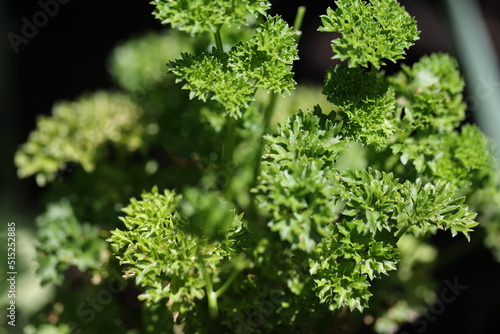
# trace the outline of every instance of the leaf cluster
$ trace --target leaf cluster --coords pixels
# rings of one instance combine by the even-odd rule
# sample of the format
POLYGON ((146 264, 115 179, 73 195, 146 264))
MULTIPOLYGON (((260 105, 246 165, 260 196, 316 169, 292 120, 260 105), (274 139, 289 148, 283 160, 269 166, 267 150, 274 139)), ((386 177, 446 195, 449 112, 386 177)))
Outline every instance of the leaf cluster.
POLYGON ((36 221, 38 229, 37 260, 39 266, 37 273, 41 279, 43 285, 50 282, 58 285, 62 285, 64 277, 63 273, 72 266, 77 267, 82 273, 87 270, 102 267, 107 261, 107 245, 105 241, 100 238, 100 230, 98 227, 85 223, 80 222, 76 217, 70 204, 67 200, 62 200, 58 202, 49 204, 45 213, 39 216, 36 221))
POLYGON ((412 165, 420 177, 424 177, 428 180, 439 179, 454 185, 463 191, 469 187, 475 182, 484 177, 485 173, 493 165, 491 144, 482 132, 474 125, 467 124, 459 127, 465 120, 465 105, 463 98, 464 81, 459 72, 457 61, 447 54, 434 54, 429 56, 425 56, 411 67, 403 65, 403 70, 387 79, 395 90, 398 105, 403 108, 404 114, 399 125, 400 137, 391 145, 392 153, 400 155, 400 160, 403 165, 412 165))
POLYGON ((255 36, 245 43, 240 42, 227 53, 215 48, 210 52, 204 52, 198 55, 183 53, 181 59, 169 62, 168 66, 171 73, 177 76, 177 82, 185 82, 183 88, 190 91, 190 98, 197 97, 203 101, 214 100, 220 103, 227 115, 234 118, 239 118, 253 100, 257 88, 262 88, 266 90, 281 94, 289 93, 295 86, 292 70, 292 62, 297 59, 297 53, 295 35, 292 30, 280 16, 268 17, 266 21, 258 27, 255 36))
MULTIPOLYGON (((155 186, 150 192, 143 193, 140 200, 131 199, 130 204, 122 210, 127 214, 121 218, 127 230, 114 230, 108 240, 113 247, 115 255, 126 268, 124 272, 125 277, 134 277, 136 284, 144 288, 144 292, 139 298, 150 305, 164 301, 176 319, 194 308, 197 300, 206 297, 205 289, 211 280, 217 282, 222 274, 221 265, 240 251, 238 239, 244 234, 240 216, 222 206, 214 207, 194 203, 181 205, 181 196, 166 189, 162 195, 155 186), (220 230, 224 238, 215 241, 205 236, 204 231, 196 230, 201 234, 193 234, 189 219, 194 220, 194 227, 200 227, 200 219, 211 220, 211 224, 218 223, 220 215, 232 220, 220 230), (195 207, 201 212, 191 212, 195 207)), ((213 197, 207 195, 209 204, 213 197)), ((192 200, 192 194, 186 197, 192 200)))
POLYGON ((346 204, 342 213, 350 223, 356 225, 359 231, 365 230, 373 234, 386 230, 399 238, 406 231, 419 235, 434 234, 438 229, 450 230, 453 236, 460 232, 469 240, 469 233, 478 223, 474 221, 476 214, 470 211, 464 203, 465 197, 455 198, 455 188, 445 182, 424 183, 420 178, 413 182, 408 181, 401 183, 391 174, 382 173, 372 169, 356 171, 347 170, 341 178, 341 197, 346 204))
POLYGON ((367 2, 360 0, 336 0, 337 10, 328 9, 326 15, 321 16, 322 25, 318 30, 324 32, 337 32, 343 36, 332 41, 332 47, 334 54, 333 59, 348 60, 349 67, 367 67, 371 65, 378 70, 388 60, 394 62, 404 57, 405 50, 414 44, 418 37, 419 32, 415 21, 396 0, 371 0, 367 2))
POLYGON ((51 116, 43 116, 39 117, 36 130, 31 133, 27 143, 23 144, 16 153, 15 158, 19 177, 25 177, 35 174, 37 182, 41 187, 56 177, 58 171, 68 162, 79 162, 86 172, 94 170, 99 150, 105 143, 112 143, 132 151, 141 146, 144 130, 138 122, 143 112, 128 96, 118 93, 111 93, 99 92, 92 95, 83 97, 75 102, 62 102, 55 105, 51 116))
POLYGON ((359 67, 351 68, 343 63, 329 70, 326 76, 323 91, 329 101, 333 103, 340 118, 345 120, 343 127, 343 133, 354 141, 366 144, 372 144, 377 147, 384 147, 396 132, 399 120, 394 91, 383 78, 375 70, 369 71, 359 67))
POLYGON ((399 143, 392 145, 393 152, 400 155, 400 159, 403 165, 411 164, 419 174, 429 180, 438 179, 448 183, 464 191, 485 176, 493 164, 491 147, 490 143, 483 133, 474 125, 466 125, 462 127, 460 132, 452 132, 442 135, 432 134, 425 136, 407 138, 403 143, 399 143))
POLYGON ((355 225, 339 223, 332 230, 331 236, 324 238, 308 259, 309 272, 314 280, 316 294, 320 301, 335 309, 349 308, 350 310, 357 309, 361 311, 368 306, 368 301, 371 294, 369 290, 370 280, 395 269, 399 260, 399 256, 395 246, 395 238, 387 233, 377 233, 376 235, 360 232, 355 225))
POLYGON ((464 81, 460 74, 457 61, 447 54, 437 53, 422 58, 412 66, 402 65, 402 70, 387 79, 396 92, 398 104, 405 108, 405 118, 409 124, 407 130, 411 131, 415 129, 444 133, 452 131, 459 126, 464 119, 466 106, 463 100, 464 81))
POLYGON ((325 117, 323 126, 319 125, 322 121, 316 115, 322 111, 318 108, 314 111, 300 111, 295 115, 287 119, 286 123, 278 126, 278 133, 274 136, 264 136, 269 145, 266 145, 262 171, 260 175, 257 200, 260 206, 273 217, 269 224, 272 231, 278 231, 282 239, 291 242, 293 246, 310 252, 321 239, 327 235, 330 223, 338 218, 334 202, 330 199, 336 190, 331 182, 335 176, 335 170, 333 164, 345 147, 346 143, 341 141, 338 134, 341 129, 325 117))
POLYGON ((341 137, 340 122, 335 125, 317 107, 316 112, 300 112, 278 127, 278 133, 274 136, 265 136, 268 143, 257 190, 259 203, 272 217, 269 223, 271 230, 279 233, 281 239, 290 243, 292 249, 299 251, 298 259, 303 266, 305 262, 314 281, 316 294, 320 301, 336 309, 345 307, 362 310, 368 305, 370 281, 391 270, 395 270, 399 260, 396 243, 404 233, 409 232, 418 236, 433 234, 439 229, 450 230, 453 236, 460 232, 469 238, 469 232, 478 224, 473 220, 476 216, 464 203, 465 198, 455 199, 455 188, 442 182, 426 183, 419 179, 402 183, 391 173, 385 173, 370 168, 357 171, 351 169, 341 170, 336 168, 335 163, 341 153, 345 151, 350 141, 341 137))
POLYGON ((264 15, 270 7, 270 2, 261 0, 244 0, 236 1, 214 0, 154 0, 150 3, 156 6, 153 15, 164 24, 169 24, 176 29, 187 32, 194 36, 201 33, 208 32, 214 32, 218 30, 224 25, 231 27, 236 28, 249 24, 248 17, 253 18, 259 15, 264 15))

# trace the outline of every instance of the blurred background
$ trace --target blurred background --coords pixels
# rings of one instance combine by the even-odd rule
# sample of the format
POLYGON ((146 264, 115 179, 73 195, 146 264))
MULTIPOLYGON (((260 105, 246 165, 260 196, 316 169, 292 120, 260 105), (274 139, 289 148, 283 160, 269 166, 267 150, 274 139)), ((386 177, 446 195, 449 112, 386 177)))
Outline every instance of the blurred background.
MULTIPOLYGON (((2 37, 0 49, 0 220, 4 234, 6 222, 15 221, 19 228, 31 230, 34 218, 42 211, 39 195, 44 190, 37 187, 34 178, 18 180, 13 163, 13 153, 35 127, 37 114, 50 114, 52 105, 59 100, 73 100, 83 93, 114 87, 107 73, 106 60, 109 53, 117 43, 150 30, 161 30, 165 28, 151 15, 152 7, 148 1, 90 0, 61 0, 58 9, 38 31, 31 31, 33 37, 25 40, 14 39, 13 33, 21 37, 25 18, 32 22, 34 16, 48 0, 0 0, 0 30, 2 37)), ((467 285, 467 290, 428 326, 425 333, 490 333, 497 328, 500 317, 500 264, 494 261, 489 251, 479 245, 460 260, 441 266, 435 274, 441 281, 458 277, 460 284, 467 285)), ((272 0, 274 13, 281 14, 292 25, 297 6, 304 4, 307 8, 299 50, 301 59, 295 63, 297 81, 322 85, 324 71, 332 66, 330 42, 333 36, 315 31, 320 24, 319 18, 334 1, 272 0)), ((414 0, 400 1, 417 20, 422 37, 409 51, 405 63, 413 63, 423 55, 435 52, 445 52, 457 57, 462 67, 467 60, 463 53, 446 1, 414 0)), ((484 94, 500 97, 500 81, 496 81, 500 50, 500 0, 470 1, 478 6, 488 37, 496 68, 492 68, 493 76, 481 79, 486 80, 484 94)), ((477 121, 477 90, 467 88, 470 103, 469 118, 471 122, 477 121)), ((440 247, 445 247, 450 241, 449 235, 438 234, 434 241, 440 247)), ((464 14, 462 24, 471 23, 471 17, 464 14)), ((474 52, 479 56, 490 51, 478 48, 474 52)), ((416 327, 409 326, 403 329, 416 334, 416 327)), ((453 250, 468 246, 465 240, 453 250)), ((387 72, 395 71, 396 66, 389 66, 387 72)), ((3 255, 1 262, 3 272, 4 262, 3 255)), ((474 81, 466 76, 466 82, 474 81)))

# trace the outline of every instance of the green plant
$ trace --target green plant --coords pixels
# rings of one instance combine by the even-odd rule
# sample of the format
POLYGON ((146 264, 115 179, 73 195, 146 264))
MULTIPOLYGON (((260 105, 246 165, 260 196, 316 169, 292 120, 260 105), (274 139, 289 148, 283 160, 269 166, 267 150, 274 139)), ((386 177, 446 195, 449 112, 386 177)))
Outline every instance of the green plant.
POLYGON ((91 322, 80 312, 83 301, 70 302, 62 295, 56 297, 66 308, 58 313, 58 330, 98 328, 102 322, 115 331, 209 333, 214 332, 257 333, 286 331, 320 333, 330 324, 345 321, 345 310, 351 311, 350 328, 353 332, 360 324, 356 316, 375 307, 376 331, 385 332, 384 322, 396 326, 405 320, 392 318, 388 309, 423 312, 427 300, 412 293, 418 285, 433 295, 425 276, 409 280, 409 272, 427 271, 437 254, 426 238, 443 229, 469 238, 478 215, 490 233, 487 241, 493 248, 500 231, 498 206, 489 206, 489 198, 499 199, 498 183, 488 140, 474 125, 463 125, 466 109, 462 94, 464 85, 455 60, 444 54, 431 55, 391 76, 380 70, 388 61, 396 62, 419 37, 415 21, 396 0, 337 0, 337 10, 328 9, 318 30, 343 34, 332 42, 333 57, 344 61, 327 72, 322 92, 327 100, 318 104, 320 94, 313 88, 297 87, 292 74, 303 11, 302 7, 292 28, 280 17, 265 14, 271 5, 265 1, 208 1, 154 0, 156 18, 178 30, 148 35, 119 46, 110 58, 110 71, 124 92, 118 93, 99 92, 75 102, 56 105, 52 116, 39 118, 38 127, 15 155, 20 177, 35 175, 39 185, 50 183, 47 212, 39 218, 39 271, 45 280, 70 290, 60 272, 75 265, 89 293, 108 283, 118 271, 135 284, 135 290, 123 290, 142 301, 141 316, 131 316, 131 306, 118 301, 91 322), (60 181, 57 173, 72 161, 82 166, 60 181), (416 249, 427 255, 411 257, 416 249), (389 294, 393 286, 404 293, 389 294), (72 304, 79 316, 70 317, 72 304))

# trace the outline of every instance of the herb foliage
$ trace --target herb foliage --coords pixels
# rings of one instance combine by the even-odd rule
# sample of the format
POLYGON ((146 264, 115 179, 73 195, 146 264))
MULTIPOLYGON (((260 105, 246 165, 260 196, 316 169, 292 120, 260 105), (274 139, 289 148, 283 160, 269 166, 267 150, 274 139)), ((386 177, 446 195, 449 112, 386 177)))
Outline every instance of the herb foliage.
MULTIPOLYGON (((429 290, 426 279, 406 280, 394 275, 418 266, 421 270, 436 257, 426 238, 442 230, 468 238, 480 220, 488 232, 486 243, 498 252, 500 205, 490 205, 490 200, 500 203, 498 184, 489 141, 474 124, 463 125, 466 109, 462 94, 464 83, 455 60, 446 54, 430 55, 392 75, 385 75, 383 65, 400 60, 419 37, 416 22, 396 0, 339 0, 322 17, 320 31, 341 33, 332 43, 333 57, 343 61, 326 72, 322 93, 328 102, 318 103, 318 95, 298 86, 293 77, 293 62, 297 60, 301 13, 292 28, 279 16, 270 16, 268 1, 154 0, 154 16, 173 30, 136 39, 118 47, 110 59, 110 71, 123 93, 101 92, 55 106, 52 116, 39 118, 36 130, 15 155, 20 177, 35 175, 39 186, 48 185, 48 198, 54 200, 39 219, 39 272, 44 280, 65 288, 61 272, 72 266, 90 274, 90 285, 105 284, 117 270, 137 288, 143 316, 126 333, 213 333, 324 332, 326 317, 340 322, 346 309, 352 314, 352 327, 356 328, 358 311, 397 325, 399 321, 390 317, 390 309, 403 308, 405 312, 422 311, 426 302, 413 295, 416 285, 429 290), (66 179, 57 183, 57 172, 73 161, 82 166, 66 179), (417 248, 429 256, 410 258, 417 248), (371 313, 370 305, 384 305, 371 313), (405 293, 389 295, 396 288, 405 293), (92 186, 103 191, 88 193, 92 186), (406 300, 418 301, 408 306, 406 300)), ((125 328, 126 304, 119 304, 115 331, 125 328)), ((63 313, 56 327, 65 332, 70 315, 63 313)), ((83 329, 100 324, 77 321, 76 326, 83 329)), ((376 325, 374 329, 383 333, 387 328, 376 325)))

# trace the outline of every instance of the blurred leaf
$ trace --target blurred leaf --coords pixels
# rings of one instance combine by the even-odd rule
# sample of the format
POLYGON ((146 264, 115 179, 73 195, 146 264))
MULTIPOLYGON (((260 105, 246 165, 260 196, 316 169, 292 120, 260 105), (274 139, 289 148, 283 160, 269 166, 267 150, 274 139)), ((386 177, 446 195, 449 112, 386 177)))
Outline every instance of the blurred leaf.
POLYGON ((139 121, 143 112, 126 96, 119 93, 111 93, 99 92, 92 95, 85 96, 74 102, 62 102, 54 106, 52 116, 40 116, 37 123, 37 129, 30 134, 28 141, 16 152, 15 159, 19 177, 25 177, 36 174, 37 183, 41 186, 55 179, 57 171, 63 168, 66 162, 79 162, 86 172, 94 170, 99 148, 108 142, 123 146, 132 151, 141 146, 143 129, 139 121))
POLYGON ((64 199, 57 203, 50 203, 45 213, 37 218, 38 236, 38 243, 37 248, 38 254, 37 258, 38 266, 37 273, 42 280, 42 285, 51 282, 57 285, 61 285, 64 278, 64 272, 71 266, 76 266, 82 273, 89 269, 98 268, 102 266, 106 258, 104 254, 106 251, 107 246, 104 240, 100 238, 100 229, 87 223, 82 223, 78 221, 74 214, 71 206, 67 200, 64 199))

